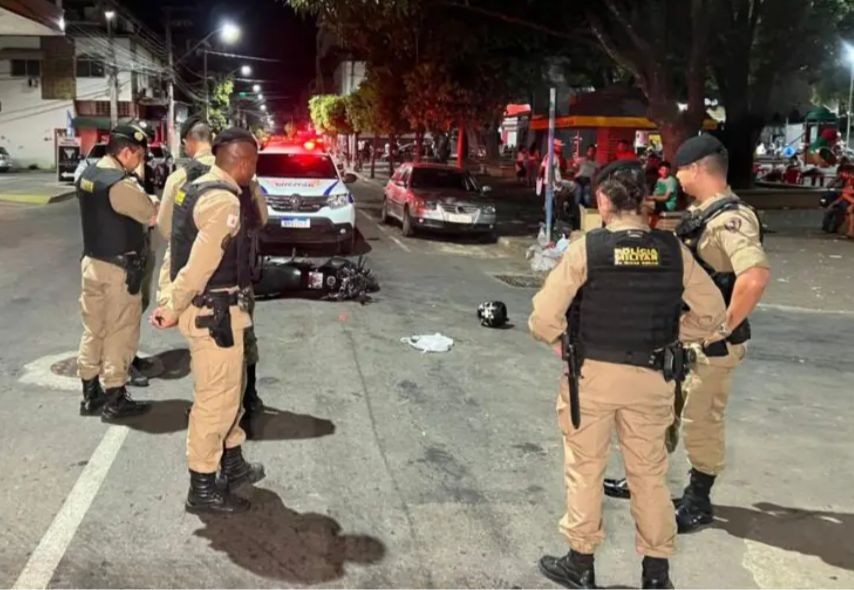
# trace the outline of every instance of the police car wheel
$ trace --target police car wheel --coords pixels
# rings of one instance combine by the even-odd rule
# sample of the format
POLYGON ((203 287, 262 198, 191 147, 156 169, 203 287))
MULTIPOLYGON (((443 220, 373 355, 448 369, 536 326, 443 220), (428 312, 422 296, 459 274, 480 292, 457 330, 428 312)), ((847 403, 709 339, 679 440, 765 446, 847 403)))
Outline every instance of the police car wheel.
POLYGON ((343 255, 349 255, 354 251, 355 247, 355 234, 351 238, 339 244, 339 253, 343 255))
POLYGON ((403 214, 402 225, 402 232, 403 236, 408 237, 412 237, 415 233, 408 207, 406 207, 403 214))

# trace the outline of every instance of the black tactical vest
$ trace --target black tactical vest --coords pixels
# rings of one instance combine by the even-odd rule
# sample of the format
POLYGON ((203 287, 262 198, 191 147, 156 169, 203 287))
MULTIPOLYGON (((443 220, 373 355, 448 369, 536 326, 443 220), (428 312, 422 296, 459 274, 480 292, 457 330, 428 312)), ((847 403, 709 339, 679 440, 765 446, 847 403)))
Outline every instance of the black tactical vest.
MULTIPOLYGON (((699 243, 708 223, 724 212, 744 207, 756 212, 738 197, 734 195, 723 199, 702 211, 698 210, 684 217, 675 230, 676 234, 689 249, 698 263, 710 276, 721 292, 726 305, 730 305, 736 277, 735 272, 721 272, 716 270, 700 257, 698 250, 699 243)), ((727 339, 730 343, 739 344, 750 339, 751 333, 749 321, 745 319, 740 325, 735 328, 727 339)), ((764 239, 762 226, 759 222, 760 242, 764 239)))
MULTIPOLYGON (((170 277, 174 281, 181 269, 187 264, 193 244, 198 233, 193 217, 193 211, 198 201, 206 192, 216 189, 225 190, 239 197, 230 185, 217 181, 211 181, 184 185, 176 195, 170 244, 171 254, 170 277)), ((236 286, 245 287, 251 285, 246 227, 241 224, 239 234, 224 245, 224 252, 221 262, 208 282, 206 289, 222 288, 236 286)))
POLYGON ((81 175, 76 184, 77 194, 80 206, 84 246, 83 255, 98 258, 110 258, 133 252, 138 253, 144 249, 145 229, 138 221, 117 212, 113 209, 109 199, 110 188, 128 175, 124 170, 98 167, 91 164, 81 175))
POLYGON ((678 339, 683 287, 683 263, 679 242, 671 232, 660 231, 626 230, 613 232, 606 229, 597 229, 586 234, 587 260, 587 280, 575 298, 569 312, 570 333, 584 358, 631 365, 648 366, 650 356, 656 351, 678 339))
POLYGON ((191 183, 210 171, 211 167, 193 158, 184 168, 186 172, 186 182, 191 183))

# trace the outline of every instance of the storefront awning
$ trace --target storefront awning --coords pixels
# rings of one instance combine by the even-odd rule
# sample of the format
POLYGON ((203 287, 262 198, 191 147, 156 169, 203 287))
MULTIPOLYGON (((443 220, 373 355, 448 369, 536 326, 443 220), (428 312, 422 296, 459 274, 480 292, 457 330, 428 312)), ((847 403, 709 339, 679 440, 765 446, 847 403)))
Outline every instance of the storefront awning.
MULTIPOLYGON (((575 129, 590 128, 627 128, 639 130, 655 130, 659 127, 652 121, 645 117, 596 116, 584 115, 580 116, 566 116, 557 118, 555 123, 556 129, 564 129, 571 128, 575 129)), ((548 130, 548 118, 543 116, 535 116, 530 125, 531 130, 548 130)), ((715 120, 708 118, 703 123, 703 130, 713 130, 717 128, 718 124, 715 120)))

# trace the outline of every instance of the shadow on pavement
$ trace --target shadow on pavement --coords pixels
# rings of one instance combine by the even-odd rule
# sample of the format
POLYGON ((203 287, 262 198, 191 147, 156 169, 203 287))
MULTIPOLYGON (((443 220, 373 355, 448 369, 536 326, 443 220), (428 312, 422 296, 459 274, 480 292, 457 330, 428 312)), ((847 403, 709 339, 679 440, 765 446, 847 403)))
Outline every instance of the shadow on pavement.
POLYGON ((152 365, 152 369, 141 371, 150 379, 176 380, 186 377, 190 372, 190 351, 186 348, 181 348, 164 351, 148 358, 152 365))
POLYGON ((263 412, 253 418, 254 440, 290 440, 316 438, 334 434, 335 426, 332 421, 308 415, 295 413, 270 407, 264 407, 263 412))
POLYGON ((341 534, 341 524, 327 516, 313 513, 299 513, 287 507, 278 495, 267 489, 254 488, 250 498, 253 506, 249 512, 233 517, 203 514, 198 516, 205 526, 193 534, 208 540, 212 549, 225 554, 234 564, 259 576, 284 582, 311 585, 329 582, 344 576, 347 562, 370 564, 380 562, 387 550, 381 541, 370 536, 341 534))
POLYGON ((827 564, 848 570, 854 570, 854 552, 851 548, 851 538, 854 533, 854 514, 833 512, 813 511, 781 506, 766 502, 754 503, 754 509, 741 507, 715 505, 716 522, 711 527, 723 530, 734 536, 759 542, 785 550, 818 557, 827 564))
MULTIPOLYGON (((304 414, 298 414, 265 406, 263 413, 253 420, 254 440, 292 440, 316 438, 333 434, 335 430, 334 422, 304 414)), ((128 428, 154 435, 178 432, 187 429, 191 401, 186 399, 151 400, 151 410, 145 414, 123 422, 128 428)))

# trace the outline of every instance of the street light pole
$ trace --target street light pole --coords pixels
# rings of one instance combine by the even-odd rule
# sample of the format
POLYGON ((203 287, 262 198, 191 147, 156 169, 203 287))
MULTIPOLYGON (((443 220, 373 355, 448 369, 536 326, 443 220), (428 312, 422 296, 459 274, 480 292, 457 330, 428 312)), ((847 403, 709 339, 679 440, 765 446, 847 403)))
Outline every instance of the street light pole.
POLYGON ((174 91, 174 79, 175 75, 172 42, 171 17, 170 8, 165 8, 166 26, 165 35, 168 54, 168 72, 167 95, 168 100, 167 129, 167 143, 170 153, 174 156, 178 156, 178 147, 175 134, 175 114, 174 91))
POLYGON ((110 104, 110 113, 111 129, 118 125, 118 92, 117 67, 112 25, 113 18, 115 18, 115 12, 109 10, 105 15, 107 22, 107 29, 111 63, 110 68, 109 82, 110 104))
POLYGON ((854 61, 852 61, 850 65, 850 79, 848 103, 847 114, 846 148, 849 149, 851 148, 850 140, 851 132, 852 100, 854 96, 854 61))
POLYGON ((210 102, 209 97, 208 70, 207 48, 203 48, 203 75, 205 91, 205 120, 209 122, 209 106, 210 102))

